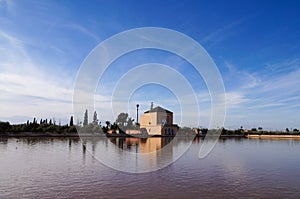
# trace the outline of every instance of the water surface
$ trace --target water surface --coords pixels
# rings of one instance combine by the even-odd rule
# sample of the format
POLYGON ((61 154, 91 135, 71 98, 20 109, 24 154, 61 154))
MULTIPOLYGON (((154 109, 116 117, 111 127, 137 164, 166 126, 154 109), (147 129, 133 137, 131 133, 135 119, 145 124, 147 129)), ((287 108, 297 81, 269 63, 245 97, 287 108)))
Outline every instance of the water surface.
MULTIPOLYGON (((82 144, 81 140, 77 138, 0 138, 0 198, 139 198, 214 198, 218 197, 233 198, 300 198, 300 140, 266 140, 237 138, 220 139, 213 151, 204 159, 198 159, 198 153, 202 143, 202 139, 196 139, 186 153, 174 163, 155 172, 136 174, 120 172, 107 167, 95 159, 82 144)), ((142 152, 146 153, 158 149, 171 141, 163 138, 151 138, 147 140, 133 139, 119 139, 113 138, 109 140, 95 139, 91 153, 101 153, 99 146, 111 147, 111 143, 116 147, 131 151, 142 152)), ((180 149, 180 143, 186 142, 184 140, 173 146, 174 150, 180 149)))

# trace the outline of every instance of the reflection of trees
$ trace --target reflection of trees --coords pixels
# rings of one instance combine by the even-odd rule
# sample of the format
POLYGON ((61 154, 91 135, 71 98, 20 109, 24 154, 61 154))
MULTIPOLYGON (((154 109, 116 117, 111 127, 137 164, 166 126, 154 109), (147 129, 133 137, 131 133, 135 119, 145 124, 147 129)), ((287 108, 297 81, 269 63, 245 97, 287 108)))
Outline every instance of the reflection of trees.
POLYGON ((8 138, 7 138, 3 137, 5 138, 0 138, 0 143, 3 144, 7 144, 8 142, 8 138))

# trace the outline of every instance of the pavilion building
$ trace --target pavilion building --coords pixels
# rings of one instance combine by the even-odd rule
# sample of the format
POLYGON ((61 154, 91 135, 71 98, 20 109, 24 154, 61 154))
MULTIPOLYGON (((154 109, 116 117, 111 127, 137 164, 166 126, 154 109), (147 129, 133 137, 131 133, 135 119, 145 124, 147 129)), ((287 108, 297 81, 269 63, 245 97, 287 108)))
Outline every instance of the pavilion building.
POLYGON ((179 128, 177 124, 173 124, 173 112, 170 111, 159 106, 158 106, 154 108, 152 104, 150 110, 144 112, 144 113, 145 114, 140 117, 140 126, 141 130, 146 130, 148 134, 148 135, 152 135, 169 136, 176 135, 179 128))

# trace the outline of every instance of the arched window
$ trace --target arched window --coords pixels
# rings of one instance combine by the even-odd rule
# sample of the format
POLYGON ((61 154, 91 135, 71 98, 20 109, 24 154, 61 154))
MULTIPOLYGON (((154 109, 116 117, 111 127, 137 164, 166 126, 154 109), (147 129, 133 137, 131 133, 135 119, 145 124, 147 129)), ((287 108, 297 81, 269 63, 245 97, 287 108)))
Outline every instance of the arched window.
POLYGON ((174 135, 174 131, 175 130, 171 129, 171 134, 174 135))

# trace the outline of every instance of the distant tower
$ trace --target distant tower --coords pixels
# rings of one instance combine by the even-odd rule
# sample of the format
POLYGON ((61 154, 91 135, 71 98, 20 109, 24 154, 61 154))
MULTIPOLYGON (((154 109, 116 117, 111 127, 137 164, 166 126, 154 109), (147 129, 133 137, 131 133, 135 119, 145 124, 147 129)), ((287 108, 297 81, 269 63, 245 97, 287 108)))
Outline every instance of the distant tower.
POLYGON ((138 115, 139 104, 136 105, 137 111, 137 124, 138 122, 138 118, 139 120, 138 115))
POLYGON ((150 110, 154 109, 153 108, 153 102, 151 102, 150 110))

